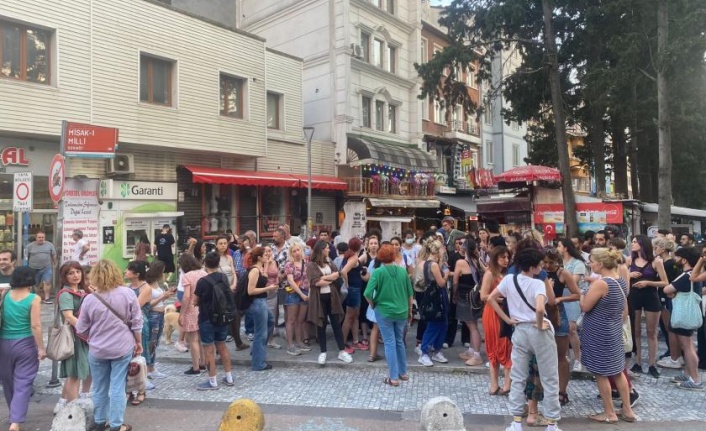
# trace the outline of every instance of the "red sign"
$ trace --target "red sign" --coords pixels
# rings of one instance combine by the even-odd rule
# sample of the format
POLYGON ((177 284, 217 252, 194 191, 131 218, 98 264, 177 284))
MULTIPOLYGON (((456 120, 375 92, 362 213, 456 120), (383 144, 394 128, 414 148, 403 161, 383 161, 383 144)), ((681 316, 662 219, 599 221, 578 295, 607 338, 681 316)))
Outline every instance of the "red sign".
POLYGON ((5 147, 0 154, 0 161, 3 166, 29 166, 30 162, 25 155, 25 149, 21 148, 13 147, 5 147))
MULTIPOLYGON (((593 203, 576 203, 576 210, 579 223, 619 224, 623 224, 623 205, 619 202, 597 202, 593 203)), ((534 223, 547 224, 564 223, 564 218, 563 214, 564 208, 563 204, 536 204, 534 207, 534 223)))
POLYGON ((98 158, 113 158, 118 144, 118 129, 77 123, 64 122, 64 129, 62 134, 64 153, 67 157, 98 158))
POLYGON ((63 198, 66 180, 65 175, 65 161, 64 157, 57 153, 53 158, 50 164, 48 181, 49 181, 48 187, 50 196, 54 203, 58 203, 63 198))

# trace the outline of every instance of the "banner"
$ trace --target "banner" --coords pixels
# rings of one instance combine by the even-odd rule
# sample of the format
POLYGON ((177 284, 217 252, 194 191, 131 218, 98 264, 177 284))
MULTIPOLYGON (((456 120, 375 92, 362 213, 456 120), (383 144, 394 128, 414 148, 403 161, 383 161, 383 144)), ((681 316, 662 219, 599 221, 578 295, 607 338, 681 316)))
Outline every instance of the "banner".
POLYGON ((343 208, 345 215, 345 217, 341 227, 341 237, 349 239, 357 236, 357 237, 361 238, 365 235, 367 222, 366 213, 366 206, 365 202, 356 202, 350 201, 345 203, 343 208))
POLYGON ((62 237, 62 249, 61 254, 63 263, 71 260, 76 243, 71 236, 76 228, 83 232, 83 239, 87 240, 90 246, 90 250, 87 255, 90 264, 95 264, 99 259, 98 247, 99 235, 99 219, 100 207, 98 203, 98 188, 99 180, 92 180, 80 181, 70 178, 66 180, 64 196, 61 202, 61 210, 63 214, 62 237))
MULTIPOLYGON (((623 223, 623 206, 621 202, 596 202, 594 203, 576 203, 576 209, 578 224, 584 224, 601 225, 612 224, 619 225, 623 223)), ((544 224, 549 224, 564 223, 564 208, 563 204, 536 204, 534 208, 534 219, 535 223, 544 224)))

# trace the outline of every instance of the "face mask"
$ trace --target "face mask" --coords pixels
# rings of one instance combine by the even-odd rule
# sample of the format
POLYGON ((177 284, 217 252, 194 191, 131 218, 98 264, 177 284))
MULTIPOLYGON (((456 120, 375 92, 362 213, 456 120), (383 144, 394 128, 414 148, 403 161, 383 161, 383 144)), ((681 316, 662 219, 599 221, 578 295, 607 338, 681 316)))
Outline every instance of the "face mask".
POLYGON ((405 240, 406 244, 410 245, 414 244, 414 238, 408 238, 405 240))

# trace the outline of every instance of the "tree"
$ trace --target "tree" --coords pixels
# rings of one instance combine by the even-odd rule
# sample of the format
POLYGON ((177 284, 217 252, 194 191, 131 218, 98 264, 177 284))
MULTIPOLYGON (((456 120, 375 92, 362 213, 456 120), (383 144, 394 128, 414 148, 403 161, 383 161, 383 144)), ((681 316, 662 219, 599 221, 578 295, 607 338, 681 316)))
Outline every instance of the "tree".
MULTIPOLYGON (((664 229, 669 229, 671 225, 672 183, 672 152, 670 126, 669 101, 666 66, 660 65, 657 69, 657 85, 659 136, 659 150, 658 205, 658 227, 664 229)), ((668 40, 668 9, 667 0, 658 0, 658 58, 662 61, 667 58, 668 40)))

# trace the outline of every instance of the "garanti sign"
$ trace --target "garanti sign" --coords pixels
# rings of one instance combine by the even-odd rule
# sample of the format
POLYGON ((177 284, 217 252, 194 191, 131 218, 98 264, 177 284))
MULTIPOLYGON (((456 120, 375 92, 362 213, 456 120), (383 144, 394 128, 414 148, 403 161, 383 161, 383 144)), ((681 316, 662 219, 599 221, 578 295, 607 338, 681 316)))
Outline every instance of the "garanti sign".
POLYGON ((126 181, 107 179, 109 180, 102 180, 99 185, 99 199, 104 200, 169 200, 174 201, 178 199, 177 183, 157 182, 126 181))

